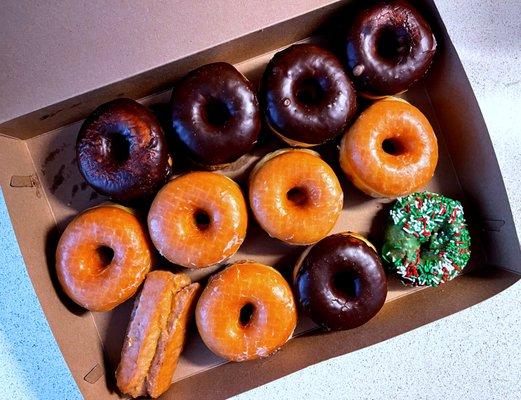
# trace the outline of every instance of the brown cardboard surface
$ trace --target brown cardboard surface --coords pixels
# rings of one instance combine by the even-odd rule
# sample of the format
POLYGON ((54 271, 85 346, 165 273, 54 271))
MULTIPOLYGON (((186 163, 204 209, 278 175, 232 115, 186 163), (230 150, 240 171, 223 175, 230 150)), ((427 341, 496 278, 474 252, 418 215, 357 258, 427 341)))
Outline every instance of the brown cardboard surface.
POLYGON ((91 314, 79 308, 64 296, 57 288, 58 284, 54 277, 54 253, 58 238, 55 221, 40 182, 36 176, 34 166, 26 142, 0 136, 0 167, 2 171, 0 183, 24 261, 36 293, 61 350, 71 370, 76 372, 76 380, 81 391, 87 390, 94 395, 107 395, 104 379, 99 380, 94 384, 90 384, 83 380, 84 376, 97 365, 103 366, 104 362, 102 346, 91 314), (11 177, 31 177, 32 186, 24 187, 11 187, 11 177))
POLYGON ((432 79, 426 82, 429 99, 439 115, 437 122, 442 130, 446 132, 445 141, 451 155, 451 160, 458 173, 459 182, 464 189, 466 213, 472 216, 479 226, 475 227, 482 232, 481 237, 488 263, 520 273, 521 269, 517 253, 510 250, 519 248, 519 242, 498 163, 494 152, 490 151, 492 144, 478 105, 455 50, 450 41, 443 44, 452 57, 445 57, 433 66, 431 73, 432 79), (462 76, 456 82, 452 79, 446 79, 451 76, 462 76), (467 134, 474 131, 473 135, 467 134))
MULTIPOLYGON (((217 393, 224 397, 261 384, 318 361, 370 345, 467 307, 500 292, 520 277, 516 274, 501 272, 495 266, 521 273, 521 254, 504 188, 486 128, 460 63, 432 3, 427 0, 424 5, 437 29, 440 46, 433 70, 424 81, 414 86, 405 97, 424 112, 431 122, 438 137, 440 156, 435 176, 427 188, 463 201, 467 212, 473 240, 473 254, 468 274, 441 288, 422 290, 404 288, 391 277, 387 304, 379 315, 367 325, 352 331, 332 334, 319 334, 310 320, 300 319, 295 338, 274 357, 260 361, 226 365, 206 348, 196 333, 191 334, 175 375, 176 384, 164 397, 189 398, 215 398, 217 393)), ((108 398, 113 387, 112 379, 132 305, 132 299, 109 313, 81 313, 55 289, 53 256, 57 235, 77 212, 106 200, 91 190, 81 177, 76 166, 74 146, 80 122, 65 125, 107 99, 119 96, 121 87, 132 87, 126 94, 151 94, 194 66, 218 59, 236 63, 237 68, 256 83, 267 62, 277 49, 313 34, 333 14, 341 20, 350 12, 342 9, 345 2, 340 2, 233 40, 172 61, 158 70, 149 71, 80 96, 83 103, 43 119, 30 115, 0 124, 0 132, 28 140, 0 138, 1 184, 28 270, 47 317, 72 373, 86 397, 108 398)), ((350 185, 338 169, 336 146, 332 143, 318 149, 338 173, 345 193, 344 211, 333 231, 353 230, 366 235, 379 247, 390 200, 369 198, 350 185)), ((252 219, 246 242, 231 260, 250 259, 276 266, 287 278, 303 247, 293 247, 268 237, 252 219)), ((247 174, 257 159, 282 145, 265 131, 262 142, 254 152, 222 172, 237 179, 244 189, 247 174)), ((162 114, 171 92, 167 90, 148 95, 142 102, 162 114)), ((329 32, 308 39, 335 48, 335 37, 329 32)), ((210 268, 202 271, 189 271, 194 279, 203 279, 217 268, 210 268)), ((179 171, 191 168, 179 155, 173 157, 179 171)), ((163 259, 158 267, 175 269, 163 259)))

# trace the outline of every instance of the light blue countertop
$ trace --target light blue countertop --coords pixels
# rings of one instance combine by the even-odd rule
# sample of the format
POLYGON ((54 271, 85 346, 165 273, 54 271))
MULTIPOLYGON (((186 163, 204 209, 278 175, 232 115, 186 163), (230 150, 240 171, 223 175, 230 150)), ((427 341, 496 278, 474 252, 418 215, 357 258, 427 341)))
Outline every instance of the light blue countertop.
MULTIPOLYGON (((497 296, 468 309, 374 346, 320 363, 240 395, 237 399, 320 399, 403 399, 521 399, 521 283, 517 283, 497 296)), ((521 232, 521 181, 518 170, 521 163, 521 134, 519 128, 521 105, 521 4, 518 0, 472 2, 468 0, 437 0, 437 5, 459 54, 477 97, 491 135, 507 189, 519 237, 521 232)), ((0 399, 76 399, 81 397, 49 329, 26 272, 3 200, 0 194, 0 296, 0 399)))

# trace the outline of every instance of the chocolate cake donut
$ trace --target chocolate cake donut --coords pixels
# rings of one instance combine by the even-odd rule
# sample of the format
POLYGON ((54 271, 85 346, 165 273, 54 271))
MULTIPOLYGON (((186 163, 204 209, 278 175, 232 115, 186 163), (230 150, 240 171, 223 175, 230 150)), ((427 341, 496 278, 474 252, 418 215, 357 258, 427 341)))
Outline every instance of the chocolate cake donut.
POLYGON ((429 26, 417 10, 404 1, 398 0, 379 3, 361 12, 356 18, 350 29, 346 43, 346 48, 348 69, 357 89, 363 94, 376 96, 393 95, 407 90, 409 86, 422 77, 430 67, 436 48, 436 40, 429 26))
POLYGON ((364 238, 356 234, 348 233, 341 233, 328 236, 306 250, 301 256, 294 269, 294 282, 296 293, 301 309, 317 324, 326 330, 343 330, 355 328, 365 323, 375 316, 384 304, 387 293, 387 279, 379 257, 373 246, 364 238))
POLYGON ((323 143, 344 132, 346 127, 356 110, 356 97, 353 85, 345 73, 340 61, 329 51, 313 44, 297 44, 277 53, 269 63, 263 75, 262 88, 262 102, 268 124, 274 132, 290 145, 308 147, 323 143))
POLYGON ((122 98, 111 101, 100 106, 85 120, 79 132, 76 145, 76 152, 79 169, 88 184, 101 194, 108 196, 117 202, 128 203, 152 197, 167 179, 171 171, 172 160, 168 152, 167 145, 162 129, 154 115, 145 107, 131 99, 122 98))
POLYGON ((214 168, 222 167, 236 160, 250 150, 256 142, 260 131, 261 121, 257 97, 249 81, 229 63, 219 62, 202 66, 192 71, 178 82, 175 86, 172 94, 171 105, 172 125, 174 133, 179 141, 185 148, 192 159, 201 165, 214 168))

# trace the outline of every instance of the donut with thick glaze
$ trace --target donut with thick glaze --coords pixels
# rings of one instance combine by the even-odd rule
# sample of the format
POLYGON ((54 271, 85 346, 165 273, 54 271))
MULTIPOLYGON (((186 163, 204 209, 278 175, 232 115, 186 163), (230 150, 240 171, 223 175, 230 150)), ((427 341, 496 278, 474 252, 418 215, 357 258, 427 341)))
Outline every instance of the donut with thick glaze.
POLYGON ((148 227, 151 238, 158 251, 171 262, 189 268, 204 268, 224 261, 238 250, 245 238, 247 226, 247 213, 246 204, 240 188, 233 180, 219 173, 206 171, 195 171, 175 178, 162 188, 153 201, 148 216, 148 227))
POLYGON ((293 146, 309 147, 323 143, 343 133, 356 110, 356 97, 353 85, 345 73, 341 63, 331 52, 316 45, 310 44, 297 44, 277 53, 269 63, 264 73, 262 83, 262 99, 264 111, 268 124, 274 132, 286 142, 293 146))
POLYGON ((368 97, 398 94, 406 90, 416 81, 423 77, 431 65, 436 49, 436 40, 428 24, 416 9, 402 0, 384 1, 362 11, 355 19, 350 28, 346 43, 346 50, 348 70, 359 92, 368 97))
POLYGON ((250 82, 234 67, 227 63, 219 62, 202 66, 190 72, 177 83, 173 89, 171 103, 172 128, 177 139, 183 146, 192 160, 199 164, 212 169, 220 168, 235 161, 252 149, 257 140, 260 131, 261 121, 259 106, 256 94, 250 82))
POLYGON ((367 194, 374 197, 398 197, 417 191, 427 185, 434 175, 438 160, 438 150, 437 139, 432 127, 423 113, 418 109, 404 100, 393 97, 387 97, 374 103, 362 113, 342 138, 339 155, 341 168, 354 185, 367 194))
POLYGON ((152 112, 142 105, 131 99, 122 98, 111 101, 100 106, 85 120, 78 135, 76 146, 76 153, 79 170, 89 185, 102 195, 106 195, 119 202, 130 203, 153 197, 158 189, 165 183, 171 172, 172 162, 163 131, 158 121, 152 112))
POLYGON ((324 237, 331 231, 339 217, 343 206, 343 192, 339 182, 332 168, 322 159, 318 153, 308 149, 290 149, 280 150, 270 153, 258 162, 250 174, 249 183, 249 199, 251 208, 256 219, 261 226, 270 236, 294 245, 306 245, 316 242, 324 237))
POLYGON ((56 266, 58 279, 66 294, 79 305, 91 311, 108 311, 130 298, 138 289, 152 265, 152 247, 145 228, 141 221, 129 210, 118 205, 107 204, 88 209, 77 216, 70 222, 60 238, 56 252, 56 266))
POLYGON ((299 304, 304 313, 325 330, 343 330, 355 328, 365 323, 375 316, 385 302, 387 291, 387 279, 379 257, 374 247, 364 238, 359 235, 350 233, 342 233, 328 236, 306 250, 299 259, 294 270, 294 285, 299 304))
POLYGON ((215 354, 232 361, 244 361, 268 356, 276 351, 289 340, 296 326, 297 318, 296 306, 290 286, 278 271, 268 266, 254 262, 244 261, 233 264, 211 278, 200 297, 196 309, 196 321, 199 332, 203 341, 215 354))

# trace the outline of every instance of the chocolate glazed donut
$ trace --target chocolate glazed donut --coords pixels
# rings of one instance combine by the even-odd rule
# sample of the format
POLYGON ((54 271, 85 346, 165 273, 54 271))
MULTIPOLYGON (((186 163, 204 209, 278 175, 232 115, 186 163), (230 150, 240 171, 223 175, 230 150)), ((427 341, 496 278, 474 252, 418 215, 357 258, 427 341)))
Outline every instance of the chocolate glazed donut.
POLYGON ((256 142, 260 131, 261 121, 257 97, 249 81, 230 64, 220 62, 202 66, 192 71, 181 80, 174 88, 171 101, 172 121, 173 129, 178 139, 186 149, 193 160, 201 165, 219 168, 236 160, 250 150, 256 142))
POLYGON ((330 52, 313 44, 298 44, 290 47, 276 54, 269 63, 263 75, 262 88, 263 97, 262 101, 267 121, 272 130, 290 145, 307 146, 317 145, 333 138, 344 131, 348 123, 356 111, 356 97, 353 85, 345 73, 340 61, 330 52))
POLYGON ((85 120, 79 132, 76 145, 76 154, 80 171, 87 182, 98 192, 122 203, 130 203, 152 197, 167 179, 171 171, 172 161, 168 152, 166 141, 162 130, 155 116, 145 107, 133 100, 121 98, 111 101, 100 106, 85 120))
POLYGON ((306 250, 295 267, 294 276, 294 283, 301 308, 312 320, 326 330, 342 330, 355 328, 369 321, 381 308, 385 301, 387 293, 387 279, 378 254, 366 240, 356 234, 342 233, 328 236, 306 250))
POLYGON ((422 77, 427 71, 431 64, 436 48, 436 40, 428 24, 416 10, 405 2, 399 0, 385 2, 364 10, 355 20, 351 28, 346 41, 347 62, 349 71, 358 90, 365 94, 379 96, 396 94, 407 90, 409 86, 422 77))

